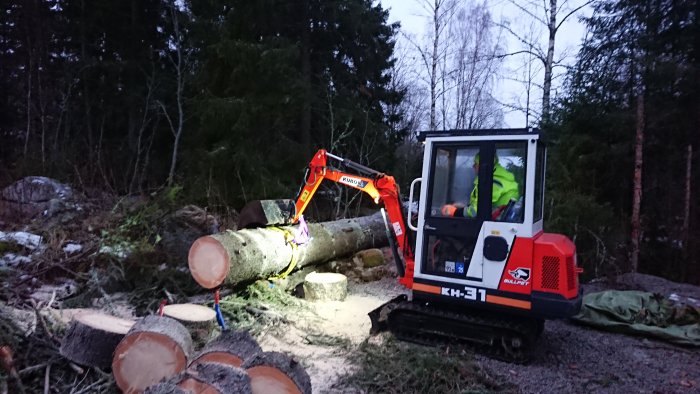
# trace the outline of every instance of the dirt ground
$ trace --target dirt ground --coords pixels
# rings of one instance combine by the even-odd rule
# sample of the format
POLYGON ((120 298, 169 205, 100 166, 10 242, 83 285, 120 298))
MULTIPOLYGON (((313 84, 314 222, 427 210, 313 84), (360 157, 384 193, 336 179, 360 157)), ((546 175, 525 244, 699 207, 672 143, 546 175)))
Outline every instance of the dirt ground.
MULTIPOLYGON (((518 365, 501 362, 477 355, 475 359, 488 374, 519 393, 687 393, 700 392, 700 349, 684 348, 649 339, 605 332, 565 321, 549 321, 537 345, 533 360, 527 365, 518 365)), ((384 278, 378 281, 366 283, 349 283, 349 297, 343 302, 324 302, 312 304, 317 314, 299 315, 292 318, 293 324, 282 335, 264 334, 260 339, 263 350, 282 350, 294 354, 304 363, 311 378, 314 393, 350 393, 356 390, 338 384, 340 379, 358 367, 350 363, 348 355, 355 346, 368 338, 370 323, 367 313, 382 303, 406 291, 392 278, 384 278), (340 345, 317 344, 309 340, 309 332, 348 339, 340 345)), ((612 287, 651 290, 667 295, 677 294, 699 300, 700 292, 696 286, 681 285, 645 275, 636 275, 632 277, 621 277, 617 285, 597 283, 583 288, 596 291, 612 287)), ((369 340, 380 347, 388 334, 382 334, 369 340)))

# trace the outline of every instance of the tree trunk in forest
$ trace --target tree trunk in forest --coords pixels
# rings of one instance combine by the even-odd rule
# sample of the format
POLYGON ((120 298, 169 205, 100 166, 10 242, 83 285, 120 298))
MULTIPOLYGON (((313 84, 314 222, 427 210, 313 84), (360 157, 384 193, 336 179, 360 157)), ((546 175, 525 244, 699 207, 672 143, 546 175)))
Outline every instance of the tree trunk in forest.
POLYGON ((688 265, 690 264, 690 255, 689 234, 690 220, 692 176, 692 163, 693 149, 692 144, 688 144, 687 148, 686 161, 685 188, 682 236, 682 240, 684 259, 683 269, 681 277, 683 281, 687 280, 688 265))
POLYGON ((301 67, 303 86, 302 111, 299 143, 301 143, 301 153, 303 157, 307 157, 311 155, 311 95, 312 90, 311 65, 311 56, 310 19, 309 0, 302 1, 302 15, 304 22, 302 25, 301 48, 301 67))
POLYGON ((188 258, 191 274, 200 285, 206 288, 214 288, 222 284, 232 285, 260 278, 265 278, 283 271, 295 260, 295 268, 319 264, 335 258, 350 255, 357 251, 387 245, 388 241, 383 221, 380 214, 370 216, 308 225, 310 240, 305 244, 295 247, 285 241, 286 232, 294 233, 295 227, 246 229, 234 232, 230 231, 200 238, 191 246, 188 258))
POLYGON ((633 186, 633 202, 631 220, 631 272, 637 272, 638 268, 640 249, 641 226, 640 213, 642 194, 643 149, 645 128, 644 117, 645 113, 643 91, 637 97, 636 126, 635 151, 633 186))
POLYGON ((430 123, 429 130, 436 130, 436 104, 437 98, 436 94, 437 84, 437 74, 438 52, 439 47, 440 25, 439 12, 441 4, 440 0, 435 0, 434 4, 433 25, 434 30, 433 45, 431 57, 430 82, 430 123))
POLYGON ((124 393, 140 393, 148 387, 185 370, 187 366, 188 358, 192 352, 192 340, 186 328, 175 320, 167 317, 147 316, 136 323, 115 349, 112 364, 112 370, 117 385, 124 393))
POLYGON ((547 56, 545 63, 543 92, 542 113, 542 119, 545 123, 549 120, 550 112, 550 102, 553 66, 554 57, 555 42, 557 27, 556 19, 557 15, 557 0, 550 0, 549 18, 548 30, 549 34, 547 56))

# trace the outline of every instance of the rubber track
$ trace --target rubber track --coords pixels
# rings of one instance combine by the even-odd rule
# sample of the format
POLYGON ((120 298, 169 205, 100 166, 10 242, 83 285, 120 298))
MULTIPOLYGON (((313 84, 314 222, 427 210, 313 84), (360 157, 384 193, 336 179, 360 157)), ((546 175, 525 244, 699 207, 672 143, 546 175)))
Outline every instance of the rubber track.
POLYGON ((530 359, 532 347, 539 334, 536 321, 520 318, 495 316, 486 312, 470 309, 466 311, 461 311, 433 306, 428 307, 407 301, 399 304, 392 310, 388 317, 388 325, 390 330, 398 339, 431 346, 452 344, 456 342, 468 345, 477 352, 499 360, 515 363, 526 363, 530 359), (503 345, 511 342, 517 337, 522 344, 516 349, 503 345), (465 335, 465 327, 471 328, 470 335, 465 335))

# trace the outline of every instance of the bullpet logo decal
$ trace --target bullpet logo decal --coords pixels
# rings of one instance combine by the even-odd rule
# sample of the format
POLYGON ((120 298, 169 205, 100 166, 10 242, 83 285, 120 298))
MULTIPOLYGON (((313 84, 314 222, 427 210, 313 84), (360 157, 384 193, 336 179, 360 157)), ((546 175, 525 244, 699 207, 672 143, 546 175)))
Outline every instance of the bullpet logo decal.
POLYGON ((520 267, 508 272, 512 278, 508 278, 504 279, 504 283, 508 284, 519 285, 527 285, 530 278, 530 272, 531 272, 529 268, 524 268, 520 267))

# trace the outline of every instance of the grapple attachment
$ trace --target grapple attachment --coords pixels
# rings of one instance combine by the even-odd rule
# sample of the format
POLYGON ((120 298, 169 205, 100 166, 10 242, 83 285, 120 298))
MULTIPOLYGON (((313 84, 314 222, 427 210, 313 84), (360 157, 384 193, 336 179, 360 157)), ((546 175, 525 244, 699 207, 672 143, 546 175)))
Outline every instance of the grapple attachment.
POLYGON ((294 201, 289 199, 280 199, 276 200, 254 200, 247 204, 240 212, 238 223, 238 229, 263 227, 277 225, 282 226, 292 224, 296 211, 296 207, 294 201))

